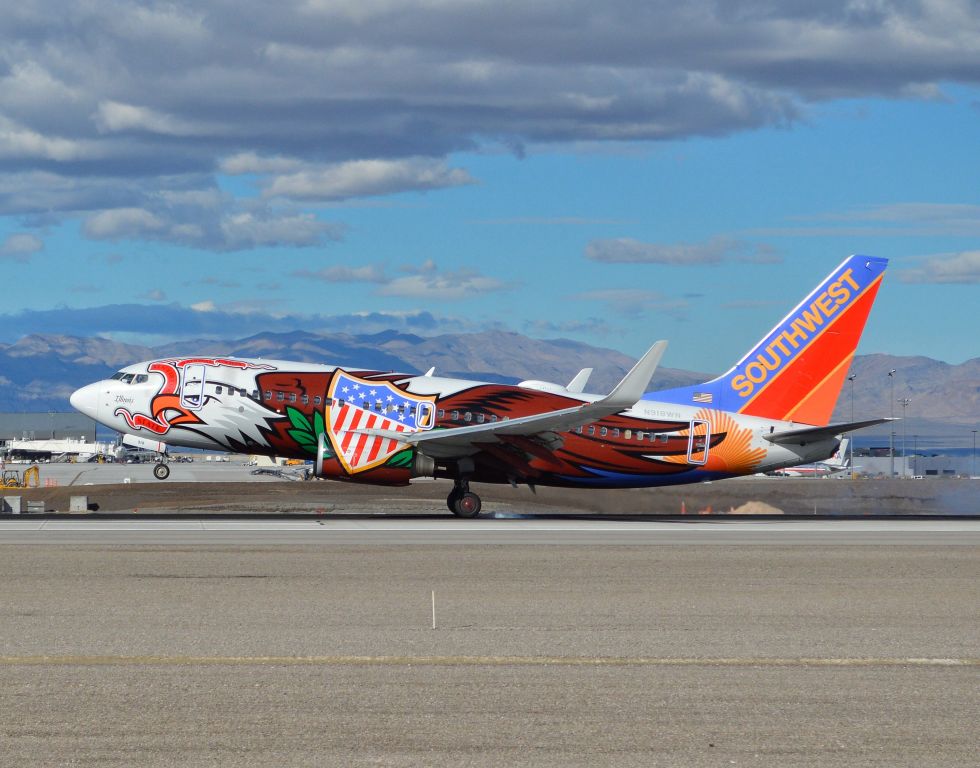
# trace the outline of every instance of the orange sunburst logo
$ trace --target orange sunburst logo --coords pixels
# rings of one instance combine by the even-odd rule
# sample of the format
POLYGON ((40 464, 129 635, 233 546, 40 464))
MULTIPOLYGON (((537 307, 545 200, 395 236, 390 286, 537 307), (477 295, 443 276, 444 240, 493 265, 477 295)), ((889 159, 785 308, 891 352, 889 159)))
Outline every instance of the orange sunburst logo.
MULTIPOLYGON (((695 443, 708 434, 709 424, 712 437, 722 433, 725 435, 719 443, 710 445, 706 462, 702 468, 709 471, 737 474, 751 472, 762 460, 766 454, 765 448, 751 448, 752 432, 749 428, 740 426, 731 414, 721 411, 701 408, 692 419, 695 423, 694 433, 695 443)), ((666 462, 684 464, 688 463, 688 456, 664 456, 661 460, 666 462)), ((679 436, 691 438, 691 426, 678 432, 679 436)))

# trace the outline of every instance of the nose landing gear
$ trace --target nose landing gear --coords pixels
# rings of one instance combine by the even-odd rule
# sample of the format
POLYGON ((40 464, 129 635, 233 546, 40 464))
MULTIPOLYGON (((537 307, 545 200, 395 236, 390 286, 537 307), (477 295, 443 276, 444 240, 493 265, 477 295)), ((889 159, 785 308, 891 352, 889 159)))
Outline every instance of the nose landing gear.
POLYGON ((161 461, 156 463, 153 469, 154 477, 159 480, 164 480, 168 478, 170 474, 169 466, 165 462, 161 461))

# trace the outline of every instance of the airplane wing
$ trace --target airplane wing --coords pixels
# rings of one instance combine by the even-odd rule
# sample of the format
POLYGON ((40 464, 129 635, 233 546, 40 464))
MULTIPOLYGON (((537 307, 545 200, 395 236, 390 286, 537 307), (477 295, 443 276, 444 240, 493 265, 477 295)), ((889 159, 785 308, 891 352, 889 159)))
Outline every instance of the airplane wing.
POLYGON ((762 436, 770 442, 777 444, 787 444, 804 445, 808 443, 830 438, 866 427, 884 423, 891 421, 899 420, 887 417, 855 422, 834 424, 820 427, 809 427, 772 433, 762 436))
POLYGON ((547 432, 558 432, 567 431, 630 408, 643 396, 667 346, 667 341, 657 341, 607 396, 596 401, 573 407, 501 421, 453 428, 409 433, 369 428, 353 430, 358 433, 382 437, 413 445, 430 443, 443 451, 450 449, 466 450, 475 443, 491 441, 498 435, 518 435, 527 436, 547 432))

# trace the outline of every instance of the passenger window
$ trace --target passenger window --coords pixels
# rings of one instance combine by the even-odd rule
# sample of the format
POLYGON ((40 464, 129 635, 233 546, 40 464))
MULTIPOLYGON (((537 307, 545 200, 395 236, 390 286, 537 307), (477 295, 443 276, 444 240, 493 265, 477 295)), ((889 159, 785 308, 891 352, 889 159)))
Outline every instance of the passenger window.
POLYGON ((297 397, 296 393, 290 393, 290 402, 294 403, 297 402, 297 397))
POLYGON ((644 434, 641 430, 636 433, 638 441, 642 441, 644 438, 644 434))
POLYGON ((215 389, 216 394, 220 394, 219 395, 223 393, 223 389, 221 385, 217 385, 215 389))
POLYGON ((317 395, 318 396, 314 396, 314 405, 318 405, 317 406, 321 405, 322 400, 321 396, 317 395))
POLYGON ((492 423, 496 423, 498 420, 498 418, 496 414, 492 414, 494 415, 491 415, 490 419, 492 423))
POLYGON ((485 422, 485 415, 481 413, 477 415, 477 421, 480 425, 481 424, 485 422))
POLYGON ((437 413, 438 418, 440 419, 444 419, 445 417, 445 410, 443 409, 439 409, 437 413))
POLYGON ((265 391, 265 400, 271 400, 272 398, 272 392, 270 391, 265 391))
POLYGON ((459 412, 458 410, 453 410, 451 414, 451 419, 454 421, 458 421, 460 417, 459 412))
POLYGON ((614 428, 613 431, 613 437, 617 438, 620 437, 620 432, 619 428, 614 428))
POLYGON ((660 441, 663 443, 667 443, 668 441, 668 435, 665 433, 661 433, 660 437, 660 441))
POLYGON ((608 432, 608 431, 607 427, 603 426, 600 430, 600 436, 605 437, 607 436, 608 432))
POLYGON ((283 392, 281 391, 277 391, 276 394, 276 398, 277 402, 282 402, 285 400, 285 396, 283 392))
POLYGON ((630 429, 626 429, 624 433, 624 437, 627 441, 628 440, 632 439, 632 432, 630 429))
POLYGON ((252 400, 260 400, 260 392, 257 390, 253 390, 251 396, 252 400))
POLYGON ((596 429, 595 425, 590 425, 589 430, 589 434, 591 435, 595 435, 596 431, 596 429))
POLYGON ((472 413, 468 411, 464 413, 464 421, 468 423, 472 421, 472 413))
POLYGON ((301 401, 304 405, 309 404, 309 397, 306 393, 301 396, 301 401))
POLYGON ((577 434, 582 434, 583 432, 583 428, 581 425, 574 430, 577 434))

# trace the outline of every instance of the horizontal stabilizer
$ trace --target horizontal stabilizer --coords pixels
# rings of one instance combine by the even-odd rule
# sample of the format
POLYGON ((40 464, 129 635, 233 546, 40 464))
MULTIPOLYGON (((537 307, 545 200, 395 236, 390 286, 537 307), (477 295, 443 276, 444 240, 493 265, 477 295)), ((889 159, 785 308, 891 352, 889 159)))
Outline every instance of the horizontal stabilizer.
POLYGON ((827 439, 863 428, 896 420, 888 417, 855 422, 842 423, 819 427, 810 427, 771 433, 763 437, 770 442, 777 444, 790 444, 801 445, 827 439))

